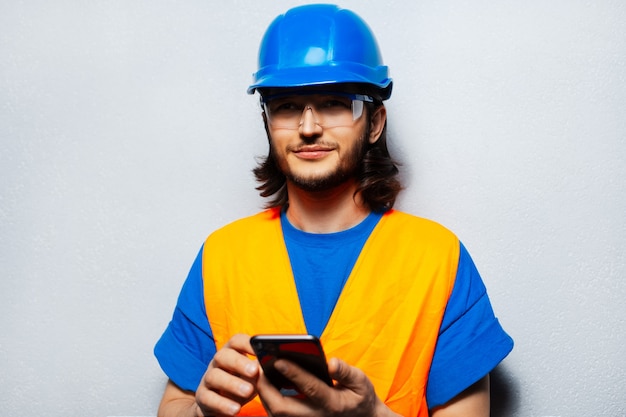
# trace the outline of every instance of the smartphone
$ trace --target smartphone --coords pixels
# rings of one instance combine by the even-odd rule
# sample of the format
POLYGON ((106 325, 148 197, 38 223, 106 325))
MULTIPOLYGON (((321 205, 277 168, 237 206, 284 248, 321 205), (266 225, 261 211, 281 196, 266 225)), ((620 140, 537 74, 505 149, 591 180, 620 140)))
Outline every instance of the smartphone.
POLYGON ((267 379, 285 396, 293 396, 303 398, 303 394, 299 392, 295 385, 274 368, 274 362, 278 359, 286 359, 296 364, 308 372, 316 376, 331 387, 333 383, 328 371, 325 355, 320 342, 316 336, 310 335, 271 335, 256 335, 251 338, 251 345, 267 379))

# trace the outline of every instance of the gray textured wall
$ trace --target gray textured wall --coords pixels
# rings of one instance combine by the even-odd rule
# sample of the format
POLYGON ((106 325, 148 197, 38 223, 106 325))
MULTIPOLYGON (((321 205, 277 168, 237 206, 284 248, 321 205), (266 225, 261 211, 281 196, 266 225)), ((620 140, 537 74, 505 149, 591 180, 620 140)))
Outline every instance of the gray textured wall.
MULTIPOLYGON (((244 94, 255 66, 257 46, 264 28, 275 15, 300 2, 267 0, 213 1, 20 1, 0 1, 0 408, 4 416, 154 415, 165 380, 150 350, 169 320, 180 287, 205 235, 226 222, 261 208, 250 170, 266 148, 256 98, 244 94)), ((360 13, 374 28, 395 81, 395 92, 389 104, 391 149, 402 161, 407 188, 397 207, 441 222, 457 233, 476 259, 501 322, 516 340, 516 348, 494 375, 495 416, 626 416, 624 325, 626 218, 626 3, 619 1, 379 1, 350 0, 340 3, 360 13)))

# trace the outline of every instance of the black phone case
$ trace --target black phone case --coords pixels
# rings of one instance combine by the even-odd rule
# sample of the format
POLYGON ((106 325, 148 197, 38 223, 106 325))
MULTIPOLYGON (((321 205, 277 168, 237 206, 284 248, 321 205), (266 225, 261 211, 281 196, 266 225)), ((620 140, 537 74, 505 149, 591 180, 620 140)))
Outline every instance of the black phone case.
POLYGON ((334 385, 328 373, 326 359, 319 339, 311 335, 258 335, 251 338, 251 344, 254 350, 266 376, 271 383, 285 395, 298 396, 302 394, 297 391, 297 387, 274 368, 274 362, 280 358, 291 361, 317 377, 330 386, 334 385))

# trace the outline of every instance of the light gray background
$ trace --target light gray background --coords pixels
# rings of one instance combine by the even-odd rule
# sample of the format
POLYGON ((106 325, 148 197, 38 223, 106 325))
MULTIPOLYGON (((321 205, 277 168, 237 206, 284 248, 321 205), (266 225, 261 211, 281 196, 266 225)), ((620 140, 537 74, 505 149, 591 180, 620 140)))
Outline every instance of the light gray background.
MULTIPOLYGON (((0 8, 0 409, 3 416, 154 415, 165 382, 151 349, 168 322, 183 280, 206 234, 230 220, 256 212, 263 206, 250 171, 266 146, 256 98, 244 93, 255 69, 257 48, 262 32, 275 15, 300 2, 260 0, 214 1, 117 0, 84 1, 2 0, 0 8)), ((626 2, 603 0, 416 1, 346 0, 341 4, 360 13, 374 29, 397 87, 388 105, 391 149, 402 162, 407 187, 397 207, 439 221, 456 232, 472 253, 488 287, 497 314, 517 345, 495 374, 495 416, 626 416, 625 283, 626 203, 626 2)))

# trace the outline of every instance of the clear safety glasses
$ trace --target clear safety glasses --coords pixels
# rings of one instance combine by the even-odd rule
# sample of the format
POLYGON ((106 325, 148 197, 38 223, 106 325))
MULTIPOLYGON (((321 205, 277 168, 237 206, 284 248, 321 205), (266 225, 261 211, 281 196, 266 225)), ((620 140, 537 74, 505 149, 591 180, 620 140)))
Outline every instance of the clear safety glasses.
POLYGON ((272 128, 281 129, 298 129, 304 122, 305 113, 310 110, 316 124, 324 128, 341 127, 349 127, 363 115, 364 102, 373 102, 373 98, 367 95, 331 92, 316 92, 309 94, 287 95, 275 95, 262 98, 262 105, 268 121, 272 128))

